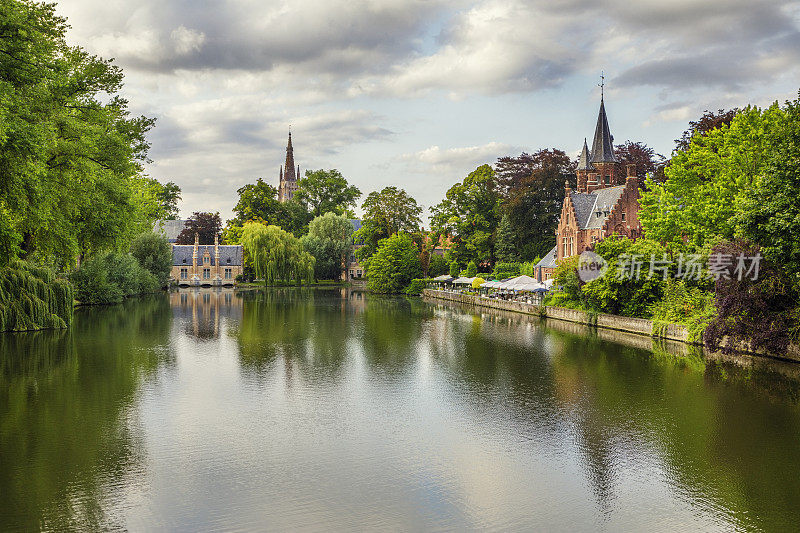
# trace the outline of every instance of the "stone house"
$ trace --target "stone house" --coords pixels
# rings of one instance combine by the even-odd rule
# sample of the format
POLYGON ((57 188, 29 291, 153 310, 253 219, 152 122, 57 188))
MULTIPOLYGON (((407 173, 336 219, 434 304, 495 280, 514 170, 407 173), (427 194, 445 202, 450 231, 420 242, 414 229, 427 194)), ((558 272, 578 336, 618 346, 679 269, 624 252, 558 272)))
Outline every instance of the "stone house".
POLYGON ((234 285, 237 276, 243 273, 243 253, 241 245, 219 245, 217 237, 213 245, 200 245, 197 234, 194 245, 172 245, 172 252, 173 258, 170 279, 181 286, 213 286, 234 285))

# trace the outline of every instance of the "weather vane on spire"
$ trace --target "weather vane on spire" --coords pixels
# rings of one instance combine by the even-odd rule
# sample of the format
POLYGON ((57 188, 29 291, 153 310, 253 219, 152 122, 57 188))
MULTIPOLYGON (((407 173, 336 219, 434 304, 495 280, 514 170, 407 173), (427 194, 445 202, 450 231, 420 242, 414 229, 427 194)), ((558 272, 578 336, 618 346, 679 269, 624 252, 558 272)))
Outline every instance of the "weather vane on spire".
POLYGON ((597 85, 601 88, 601 101, 604 97, 604 71, 601 71, 601 83, 597 85))

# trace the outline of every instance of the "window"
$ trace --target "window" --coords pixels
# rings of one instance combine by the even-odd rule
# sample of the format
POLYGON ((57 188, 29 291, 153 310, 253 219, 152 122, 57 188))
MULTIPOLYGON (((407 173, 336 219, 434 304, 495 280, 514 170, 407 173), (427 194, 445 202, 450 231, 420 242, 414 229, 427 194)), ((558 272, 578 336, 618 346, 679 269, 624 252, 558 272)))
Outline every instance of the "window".
POLYGON ((210 279, 210 269, 208 268, 204 268, 203 271, 203 279, 210 279))
POLYGON ((359 278, 362 277, 362 270, 358 270, 357 273, 357 275, 359 278))
POLYGON ((186 268, 181 268, 180 271, 180 279, 184 279, 182 280, 188 279, 188 269, 186 268))
POLYGON ((627 213, 623 212, 621 214, 621 219, 623 222, 626 221, 626 214, 627 213))
POLYGON ((611 176, 609 175, 605 175, 604 178, 604 183, 606 184, 610 184, 611 182, 611 176))
POLYGON ((232 269, 230 268, 225 268, 224 271, 224 275, 225 279, 232 279, 232 269))
POLYGON ((231 262, 231 258, 227 258, 227 264, 230 264, 231 262))
POLYGON ((209 264, 210 260, 210 256, 206 255, 203 259, 203 264, 205 265, 209 264))

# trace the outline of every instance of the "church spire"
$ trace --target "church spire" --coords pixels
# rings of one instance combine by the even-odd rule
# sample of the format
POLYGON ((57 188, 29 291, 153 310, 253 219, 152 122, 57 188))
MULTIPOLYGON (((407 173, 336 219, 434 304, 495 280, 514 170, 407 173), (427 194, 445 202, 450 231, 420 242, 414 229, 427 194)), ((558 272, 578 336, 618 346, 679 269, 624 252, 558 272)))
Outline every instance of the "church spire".
POLYGON ((293 153, 291 130, 289 133, 288 142, 286 150, 286 158, 284 168, 284 177, 283 175, 285 181, 296 181, 295 167, 293 153))
POLYGON ((603 97, 601 95, 601 101, 591 153, 590 163, 602 163, 606 162, 611 163, 616 162, 613 146, 613 137, 610 132, 605 109, 603 97))
POLYGON ((589 152, 586 138, 585 137, 583 148, 580 154, 578 164, 577 170, 589 170, 593 169, 592 165, 591 165, 589 152))

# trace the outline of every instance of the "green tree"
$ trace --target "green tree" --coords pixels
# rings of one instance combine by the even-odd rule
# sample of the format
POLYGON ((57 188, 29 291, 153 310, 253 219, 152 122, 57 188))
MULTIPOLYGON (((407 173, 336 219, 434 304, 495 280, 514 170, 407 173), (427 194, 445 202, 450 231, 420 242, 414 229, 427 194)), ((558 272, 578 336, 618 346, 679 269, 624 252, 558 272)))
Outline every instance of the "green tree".
POLYGON ((351 247, 352 237, 354 230, 352 223, 347 217, 329 212, 312 220, 309 226, 309 233, 301 239, 304 247, 315 259, 315 278, 320 279, 339 279, 344 268, 346 257, 351 247))
POLYGON ((172 249, 164 236, 151 232, 141 234, 135 238, 131 246, 131 253, 143 268, 155 276, 159 284, 165 286, 169 278, 172 266, 172 249))
POLYGON ((355 207, 357 199, 361 196, 361 192, 357 187, 350 185, 337 169, 325 170, 306 171, 304 178, 298 180, 298 188, 294 196, 298 201, 308 204, 312 216, 320 216, 328 212, 332 212, 338 215, 352 214, 351 209, 355 207))
POLYGON ((176 240, 176 244, 187 245, 194 244, 195 240, 195 234, 199 235, 199 244, 206 245, 214 244, 215 240, 222 233, 222 225, 219 213, 195 212, 187 220, 184 228, 178 236, 176 240))
POLYGON ((418 233, 421 225, 420 215, 422 210, 414 198, 410 196, 402 189, 390 185, 379 191, 375 191, 369 194, 362 205, 364 212, 362 226, 355 235, 356 239, 365 246, 358 249, 357 255, 360 261, 364 262, 375 253, 380 241, 402 231, 412 234, 418 233))
POLYGON ((278 226, 292 233, 296 236, 301 236, 307 232, 308 224, 312 217, 304 204, 293 198, 286 202, 280 202, 277 198, 277 189, 259 178, 254 184, 248 184, 238 189, 239 200, 234 208, 235 217, 227 222, 225 232, 226 239, 233 239, 242 232, 244 223, 250 221, 261 221, 278 226))
POLYGON ((544 256, 555 244, 555 230, 558 224, 563 203, 565 181, 575 188, 576 182, 576 165, 566 153, 557 149, 544 149, 531 154, 524 153, 515 158, 505 157, 497 161, 497 180, 504 192, 503 212, 508 222, 504 224, 501 220, 497 237, 497 260, 508 261, 529 260, 537 256, 544 256))
POLYGON ((470 261, 467 265, 466 272, 466 276, 469 277, 474 277, 477 275, 478 271, 477 265, 474 261, 470 261))
POLYGON ((432 209, 432 226, 436 236, 445 235, 450 236, 452 245, 448 253, 450 259, 462 264, 472 260, 481 263, 495 263, 495 234, 501 217, 500 206, 500 194, 494 170, 488 165, 482 165, 467 176, 462 183, 458 183, 449 189, 444 200, 432 209))
POLYGON ((741 196, 737 205, 735 220, 740 234, 760 244, 764 254, 774 265, 779 265, 793 276, 796 283, 800 283, 800 242, 797 235, 800 228, 800 92, 798 100, 786 103, 785 118, 776 129, 770 141, 766 164, 762 173, 757 177, 749 194, 741 196))
POLYGON ((55 15, 55 4, 5 0, 0 11, 0 119, 0 256, 0 261, 19 255, 69 265, 78 256, 109 248, 123 248, 137 234, 152 227, 155 197, 147 192, 148 186, 141 173, 149 145, 144 136, 153 124, 152 119, 130 116, 127 101, 118 95, 123 79, 122 71, 111 62, 66 44, 67 20, 55 15))
POLYGON ((381 241, 376 252, 369 262, 368 271, 368 287, 370 291, 378 293, 399 293, 414 279, 419 278, 421 274, 418 249, 411 236, 405 233, 397 233, 381 241))
POLYGON ((745 108, 734 117, 730 124, 714 129, 703 135, 694 135, 687 150, 675 152, 665 172, 665 180, 662 184, 649 179, 641 195, 639 217, 648 238, 668 244, 675 250, 697 249, 721 239, 731 240, 735 237, 737 206, 742 205, 743 199, 754 195, 754 180, 764 172, 772 146, 770 141, 785 120, 785 112, 776 104, 764 110, 754 107, 745 108))
POLYGON ((249 222, 244 225, 241 242, 245 251, 251 259, 257 276, 264 279, 266 285, 273 284, 277 281, 312 282, 314 275, 314 257, 304 250, 302 242, 291 234, 274 225, 266 225, 255 222, 249 222))
POLYGON ((461 269, 459 265, 456 261, 453 261, 449 263, 449 273, 450 277, 455 278, 459 278, 461 269))
POLYGON ((450 273, 449 272, 449 264, 443 256, 436 254, 432 254, 430 260, 429 264, 428 277, 436 277, 450 273))

